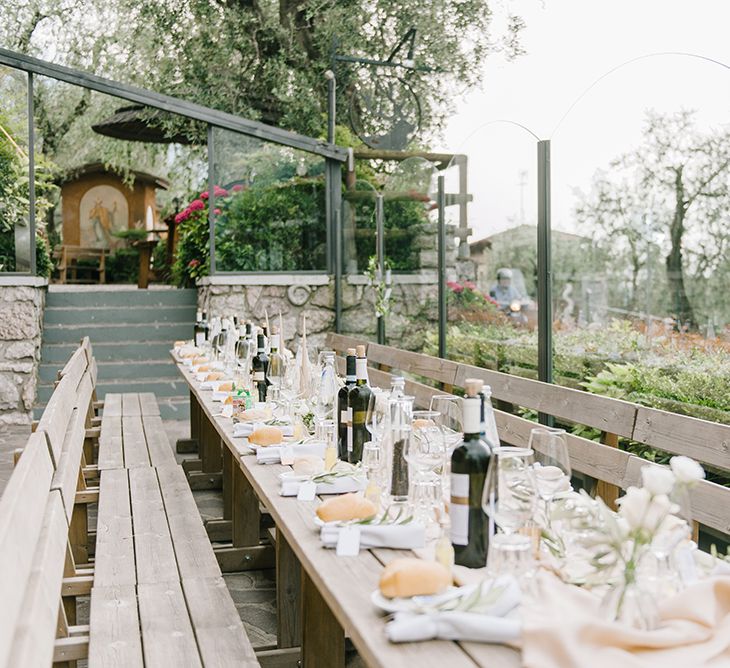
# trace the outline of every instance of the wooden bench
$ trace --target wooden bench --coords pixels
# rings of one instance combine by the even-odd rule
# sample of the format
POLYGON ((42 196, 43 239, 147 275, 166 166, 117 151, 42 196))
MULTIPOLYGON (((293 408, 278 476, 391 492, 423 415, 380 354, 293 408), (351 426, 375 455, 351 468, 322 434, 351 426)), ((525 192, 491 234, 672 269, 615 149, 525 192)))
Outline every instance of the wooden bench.
POLYGON ((54 250, 54 257, 57 261, 57 270, 59 274, 59 282, 63 284, 70 283, 106 283, 106 259, 110 253, 110 249, 61 245, 54 250), (97 264, 79 265, 79 260, 91 260, 97 264), (79 278, 79 271, 88 274, 89 278, 79 278), (94 275, 98 280, 93 280, 94 275))
POLYGON ((0 502, 0 582, 3 604, 0 614, 0 666, 46 666, 54 662, 71 664, 88 656, 88 666, 259 666, 258 662, 222 576, 182 469, 177 465, 166 438, 154 394, 106 395, 100 429, 93 426, 96 408, 102 407, 95 399, 96 364, 87 338, 60 372, 56 388, 20 458, 0 502), (89 625, 76 625, 76 598, 91 595, 89 625), (96 534, 88 532, 87 505, 98 502, 96 534), (98 444, 98 461, 92 464, 98 444))
MULTIPOLYGON (((561 423, 585 425, 601 431, 601 443, 569 433, 568 439, 572 468, 583 477, 586 489, 612 503, 627 486, 640 484, 640 469, 646 465, 659 466, 618 448, 620 438, 642 443, 673 454, 687 455, 718 470, 730 473, 730 426, 675 414, 619 400, 395 348, 341 335, 329 333, 326 344, 339 354, 338 364, 343 365, 345 350, 360 344, 366 346, 371 383, 388 388, 394 370, 406 376, 406 391, 415 397, 417 405, 427 407, 432 396, 462 388, 466 378, 480 378, 491 387, 500 439, 508 445, 526 446, 535 423, 510 412, 511 407, 523 407, 557 418, 561 423)), ((727 537, 730 532, 730 489, 704 480, 691 493, 693 519, 713 534, 727 537)))

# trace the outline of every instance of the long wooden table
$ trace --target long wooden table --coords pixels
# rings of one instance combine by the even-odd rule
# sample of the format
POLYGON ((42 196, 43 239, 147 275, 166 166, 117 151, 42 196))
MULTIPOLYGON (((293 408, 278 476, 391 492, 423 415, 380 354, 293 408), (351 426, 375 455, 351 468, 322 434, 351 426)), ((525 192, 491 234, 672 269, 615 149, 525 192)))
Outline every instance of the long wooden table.
POLYGON ((344 667, 345 637, 349 638, 367 665, 391 668, 467 667, 512 668, 521 664, 519 651, 505 646, 465 642, 437 641, 391 644, 384 634, 385 618, 371 603, 370 596, 377 587, 384 565, 399 556, 416 556, 410 551, 380 549, 362 550, 358 557, 337 557, 334 550, 322 547, 313 519, 318 502, 303 502, 280 495, 279 474, 289 468, 281 465, 259 465, 242 438, 233 438, 233 420, 219 416, 222 404, 212 401, 212 391, 201 390, 190 369, 175 359, 181 374, 190 386, 192 435, 198 442, 203 471, 211 472, 220 464, 226 517, 232 522, 233 553, 242 555, 242 568, 255 566, 267 548, 259 540, 259 501, 275 521, 279 634, 279 648, 296 648, 300 638, 302 662, 305 668, 344 667))

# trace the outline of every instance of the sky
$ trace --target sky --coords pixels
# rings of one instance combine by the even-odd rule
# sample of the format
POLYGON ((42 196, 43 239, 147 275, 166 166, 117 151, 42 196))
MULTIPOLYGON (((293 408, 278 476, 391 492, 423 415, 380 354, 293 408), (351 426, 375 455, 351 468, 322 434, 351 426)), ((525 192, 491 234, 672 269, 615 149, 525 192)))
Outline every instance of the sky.
POLYGON ((554 229, 580 233, 571 219, 576 189, 588 190, 594 172, 639 143, 646 109, 670 112, 683 108, 696 109, 699 128, 715 128, 730 125, 730 70, 694 57, 670 55, 646 58, 617 69, 590 88, 567 115, 569 108, 596 80, 628 60, 656 52, 680 52, 696 54, 730 64, 730 2, 720 0, 514 0, 501 6, 523 17, 527 25, 521 42, 528 53, 509 63, 497 55, 485 64, 483 86, 456 100, 456 114, 448 121, 440 149, 469 155, 469 190, 475 198, 469 209, 469 223, 474 231, 472 239, 481 238, 523 222, 536 223, 536 140, 527 131, 502 121, 523 124, 541 139, 551 139, 552 219, 554 229))

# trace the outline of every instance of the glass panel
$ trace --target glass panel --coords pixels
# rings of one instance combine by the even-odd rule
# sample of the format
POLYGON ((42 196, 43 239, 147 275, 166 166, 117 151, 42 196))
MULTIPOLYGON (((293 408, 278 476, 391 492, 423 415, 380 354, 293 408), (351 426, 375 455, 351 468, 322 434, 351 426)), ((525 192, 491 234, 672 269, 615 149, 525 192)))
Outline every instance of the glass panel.
MULTIPOLYGON (((570 113, 552 140, 553 253, 555 313, 555 380, 559 383, 705 419, 730 423, 730 300, 728 294, 730 259, 727 213, 730 202, 730 136, 727 113, 730 97, 727 70, 695 58, 664 55, 633 63, 602 80, 570 113)), ((664 463, 667 456, 650 453, 664 463)))
POLYGON ((30 253, 28 154, 27 77, 25 73, 0 66, 0 271, 29 273, 31 268, 30 253))
POLYGON ((327 271, 327 242, 325 164, 319 157, 220 129, 213 129, 214 160, 216 253, 216 271, 224 272, 245 271, 327 271))
MULTIPOLYGON (((445 174, 448 194, 448 219, 455 226, 465 214, 464 227, 471 228, 468 258, 462 258, 454 267, 447 286, 448 315, 447 356, 452 359, 530 378, 537 378, 537 141, 524 129, 505 122, 485 124, 471 134, 462 154, 453 161, 445 174), (463 213, 456 204, 463 200, 464 169, 468 170, 468 181, 471 198, 463 213)), ((435 342, 431 341, 430 352, 437 349, 435 342)))

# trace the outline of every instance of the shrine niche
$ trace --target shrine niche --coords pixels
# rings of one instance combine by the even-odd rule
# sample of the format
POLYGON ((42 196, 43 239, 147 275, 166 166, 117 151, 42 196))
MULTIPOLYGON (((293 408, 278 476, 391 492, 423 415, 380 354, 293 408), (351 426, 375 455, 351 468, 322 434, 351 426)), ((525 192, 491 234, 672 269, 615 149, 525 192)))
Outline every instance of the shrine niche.
POLYGON ((76 246, 85 248, 112 249, 122 246, 125 242, 114 234, 133 228, 153 230, 157 228, 160 221, 156 194, 158 189, 166 189, 168 184, 165 180, 142 172, 133 172, 134 180, 131 186, 125 182, 121 176, 104 168, 102 164, 89 164, 72 171, 61 185, 62 215, 62 237, 64 246, 76 246))

